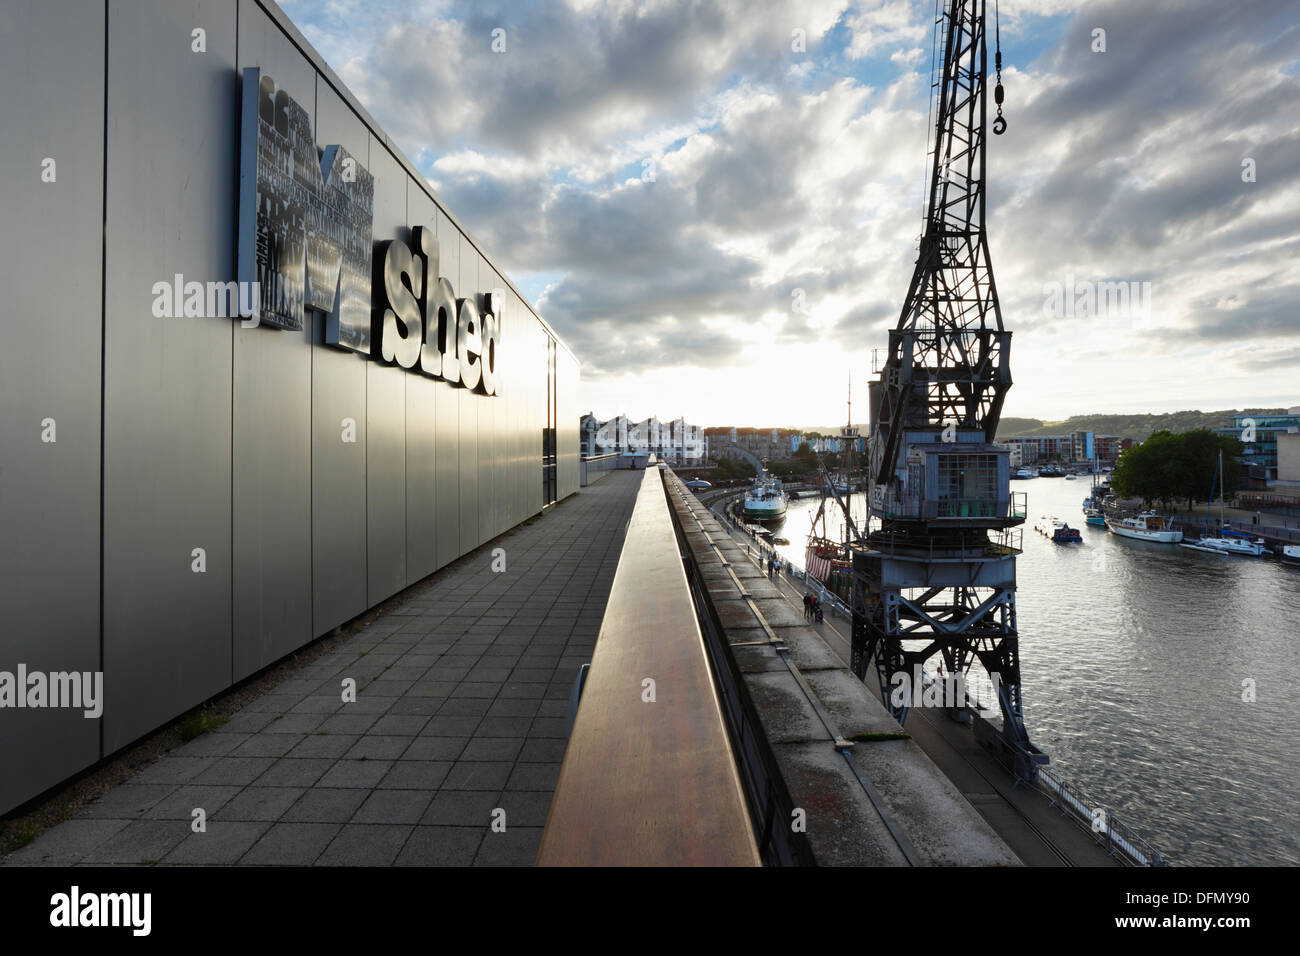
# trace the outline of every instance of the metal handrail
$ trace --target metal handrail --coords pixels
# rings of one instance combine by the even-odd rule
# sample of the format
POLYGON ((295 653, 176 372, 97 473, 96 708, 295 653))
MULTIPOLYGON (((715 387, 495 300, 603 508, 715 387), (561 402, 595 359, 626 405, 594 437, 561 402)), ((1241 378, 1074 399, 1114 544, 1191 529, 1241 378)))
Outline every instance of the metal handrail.
POLYGON ((1036 777, 1037 788, 1049 797, 1052 806, 1060 807, 1064 815, 1069 815, 1093 832, 1097 842, 1109 848, 1110 854, 1133 866, 1170 866, 1169 861, 1131 827, 1123 823, 1111 809, 1089 798, 1082 788, 1067 782, 1050 767, 1041 767, 1036 777))

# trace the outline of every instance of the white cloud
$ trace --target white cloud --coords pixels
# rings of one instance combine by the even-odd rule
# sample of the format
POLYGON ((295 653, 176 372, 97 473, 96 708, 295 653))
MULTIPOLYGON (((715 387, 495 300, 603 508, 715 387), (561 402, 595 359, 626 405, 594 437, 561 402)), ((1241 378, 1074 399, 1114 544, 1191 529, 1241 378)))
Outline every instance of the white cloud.
MULTIPOLYGON (((426 168, 443 197, 512 275, 551 276, 539 305, 584 361, 584 395, 623 396, 624 407, 649 409, 672 381, 688 415, 706 422, 737 408, 714 383, 761 381, 777 366, 790 369, 779 397, 757 399, 755 421, 821 421, 817 408, 840 406, 843 374, 821 375, 817 362, 862 362, 897 319, 915 259, 921 220, 932 3, 883 0, 861 4, 573 3, 520 8, 449 4, 352 43, 333 33, 322 41, 350 53, 340 72, 408 153, 429 156, 426 168), (485 40, 493 24, 506 24, 510 53, 492 55, 485 40), (788 38, 793 27, 808 31, 809 53, 792 56, 788 38), (791 312, 792 290, 802 288, 808 311, 791 312), (642 180, 643 160, 653 161, 654 182, 642 180)), ((1300 32, 1264 0, 1143 3, 1002 0, 1003 33, 1078 10, 1038 61, 1006 66, 1008 134, 990 139, 988 214, 993 262, 1007 324, 1017 335, 1008 413, 1052 417, 1101 407, 1140 410, 1158 399, 1174 406, 1271 404, 1294 378, 1300 285, 1300 122, 1295 111, 1300 32), (1069 274, 1086 281, 1151 281, 1152 312, 1138 323, 1062 320, 1043 313, 1043 284, 1069 274), (1089 30, 1104 20, 1111 36, 1107 54, 1090 53, 1089 30), (1243 156, 1257 159, 1258 182, 1239 180, 1243 156)))

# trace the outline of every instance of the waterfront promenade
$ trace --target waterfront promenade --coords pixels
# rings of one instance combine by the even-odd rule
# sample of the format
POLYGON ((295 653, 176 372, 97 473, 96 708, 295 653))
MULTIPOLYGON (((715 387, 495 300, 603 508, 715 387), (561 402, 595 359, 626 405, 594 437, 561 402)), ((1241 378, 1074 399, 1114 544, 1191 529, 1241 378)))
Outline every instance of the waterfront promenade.
POLYGON ((642 473, 620 470, 410 589, 358 633, 244 706, 226 724, 168 753, 99 799, 2 860, 10 865, 532 865, 567 743, 569 698, 580 666, 591 658, 642 473), (348 677, 356 681, 355 702, 343 702, 343 684, 348 677), (194 832, 195 810, 202 810, 207 832, 194 832))

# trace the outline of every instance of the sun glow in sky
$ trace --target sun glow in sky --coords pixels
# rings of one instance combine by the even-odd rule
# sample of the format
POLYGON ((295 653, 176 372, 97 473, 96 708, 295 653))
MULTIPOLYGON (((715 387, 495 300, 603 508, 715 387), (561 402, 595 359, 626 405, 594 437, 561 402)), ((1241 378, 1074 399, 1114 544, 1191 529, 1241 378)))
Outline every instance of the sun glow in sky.
MULTIPOLYGON (((583 362, 581 405, 600 417, 678 417, 705 425, 826 425, 843 420, 846 380, 853 374, 856 420, 862 420, 873 349, 885 346, 905 297, 921 229, 934 0, 530 3, 283 0, 286 12, 583 362), (494 30, 504 30, 505 52, 492 53, 494 30)), ((989 139, 987 229, 1004 319, 1013 336, 1007 415, 1061 420, 1071 414, 1300 405, 1300 19, 1294 2, 1201 0, 1005 0, 1000 5, 1008 134, 989 139), (1124 283, 1129 306, 1086 316, 1080 302, 1104 283, 1124 283)))

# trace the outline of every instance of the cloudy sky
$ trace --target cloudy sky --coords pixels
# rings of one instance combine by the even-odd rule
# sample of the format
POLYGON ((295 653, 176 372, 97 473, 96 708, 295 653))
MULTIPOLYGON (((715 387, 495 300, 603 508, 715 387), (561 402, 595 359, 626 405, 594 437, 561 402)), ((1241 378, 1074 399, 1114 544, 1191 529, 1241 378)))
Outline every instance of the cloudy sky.
MULTIPOLYGON (((906 294, 922 223, 935 0, 619 2, 541 0, 511 3, 399 0, 280 0, 285 11, 583 361, 582 407, 602 417, 686 417, 701 424, 827 425, 843 418, 846 379, 864 396, 873 348, 884 346, 906 294)), ((1300 404, 1300 0, 1001 0, 1000 11, 1008 133, 989 141, 989 243, 1006 326, 1013 330, 1013 386, 1003 414, 1054 419, 1074 414, 1300 404), (1115 282, 1132 283, 1129 307, 1084 317, 1089 290, 1115 282)))

